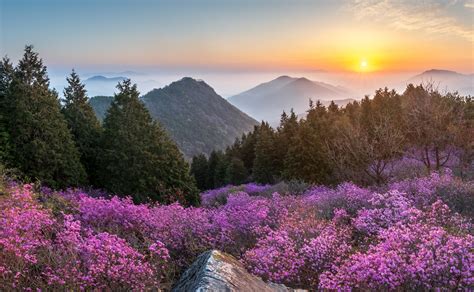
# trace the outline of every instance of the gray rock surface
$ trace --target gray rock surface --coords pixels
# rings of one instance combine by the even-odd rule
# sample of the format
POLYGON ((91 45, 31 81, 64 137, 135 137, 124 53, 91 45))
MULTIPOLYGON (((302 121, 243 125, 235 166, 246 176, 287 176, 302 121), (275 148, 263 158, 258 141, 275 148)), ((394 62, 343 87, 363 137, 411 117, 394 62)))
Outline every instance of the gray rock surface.
POLYGON ((217 250, 213 250, 202 253, 196 260, 183 274, 179 280, 175 285, 172 291, 178 292, 205 291, 257 291, 265 292, 276 291, 281 292, 296 291, 285 286, 272 283, 265 283, 262 279, 255 276, 246 271, 242 264, 233 257, 217 250))

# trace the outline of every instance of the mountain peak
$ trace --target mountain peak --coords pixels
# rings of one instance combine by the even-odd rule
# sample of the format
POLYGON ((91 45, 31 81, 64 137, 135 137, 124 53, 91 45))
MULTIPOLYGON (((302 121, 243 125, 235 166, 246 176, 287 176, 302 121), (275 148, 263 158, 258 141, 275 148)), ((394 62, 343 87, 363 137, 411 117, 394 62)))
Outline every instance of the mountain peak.
POLYGON ((295 82, 302 83, 312 83, 314 82, 304 77, 299 77, 301 78, 297 78, 295 81, 295 82))
POLYGON ((429 69, 431 70, 427 70, 420 74, 426 74, 460 74, 454 71, 441 69, 429 69))
MULTIPOLYGON (((350 97, 350 93, 343 89, 332 85, 320 82, 312 81, 307 78, 303 77, 296 78, 287 76, 281 76, 268 82, 262 83, 246 91, 231 97, 228 100, 240 109, 259 120, 265 120, 271 123, 278 122, 281 114, 283 110, 288 111, 293 108, 296 112, 303 112, 307 110, 310 98, 325 100, 335 100, 344 99, 350 97)), ((341 104, 345 104, 344 100, 341 104)))
POLYGON ((166 87, 175 87, 177 86, 182 87, 186 89, 190 89, 194 87, 199 87, 209 89, 213 91, 214 91, 212 87, 210 86, 204 81, 200 79, 196 79, 191 77, 183 77, 183 78, 177 81, 173 82, 169 85, 166 87))
POLYGON ((278 77, 274 80, 284 80, 293 79, 293 78, 287 75, 283 75, 278 77))
POLYGON ((142 99, 152 116, 161 122, 184 153, 189 158, 197 154, 204 153, 208 154, 215 149, 223 149, 232 144, 235 138, 253 129, 257 122, 239 110, 215 92, 213 88, 203 81, 188 77, 185 77, 162 88, 153 90, 143 96, 142 99))

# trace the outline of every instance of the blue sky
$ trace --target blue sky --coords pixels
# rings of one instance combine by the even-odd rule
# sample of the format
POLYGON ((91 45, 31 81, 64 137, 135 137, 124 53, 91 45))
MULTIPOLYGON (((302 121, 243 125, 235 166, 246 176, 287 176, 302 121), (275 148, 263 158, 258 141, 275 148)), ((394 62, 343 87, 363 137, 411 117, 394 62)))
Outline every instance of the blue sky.
POLYGON ((441 67, 466 72, 473 72, 473 14, 474 2, 470 0, 425 0, 421 1, 393 0, 376 1, 370 0, 325 0, 319 1, 281 0, 214 0, 176 0, 172 1, 130 0, 0 0, 1 25, 0 30, 0 53, 9 55, 14 61, 19 57, 25 44, 33 44, 48 64, 53 66, 128 67, 194 68, 228 70, 248 69, 253 70, 289 69, 339 71, 357 71, 360 62, 367 61, 370 65, 368 69, 386 71, 417 70, 432 67, 441 67))

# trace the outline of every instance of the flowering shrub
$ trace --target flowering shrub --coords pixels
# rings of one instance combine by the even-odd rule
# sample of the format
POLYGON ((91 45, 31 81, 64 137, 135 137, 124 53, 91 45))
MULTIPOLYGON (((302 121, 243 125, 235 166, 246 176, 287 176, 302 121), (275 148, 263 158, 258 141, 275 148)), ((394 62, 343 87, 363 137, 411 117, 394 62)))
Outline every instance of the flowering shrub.
POLYGON ((59 232, 56 240, 52 246, 53 260, 44 272, 49 287, 67 287, 71 289, 82 289, 86 288, 103 289, 109 288, 113 290, 130 289, 141 289, 152 286, 159 286, 160 273, 164 268, 164 264, 168 259, 167 251, 159 242, 150 246, 148 258, 133 248, 123 239, 105 232, 96 234, 81 234, 81 226, 79 221, 72 221, 72 217, 65 217, 64 229, 59 232))
POLYGON ((161 242, 157 241, 152 244, 143 251, 134 248, 124 239, 109 233, 82 227, 81 221, 75 220, 72 215, 63 215, 55 217, 51 211, 43 207, 38 201, 31 185, 19 186, 15 185, 8 190, 9 195, 0 198, 0 278, 0 290, 6 290, 48 287, 50 289, 64 290, 105 289, 119 290, 130 289, 143 289, 147 287, 159 287, 164 274, 165 266, 169 258, 168 251, 161 242))
POLYGON ((33 277, 32 271, 34 267, 38 262, 38 251, 42 248, 49 246, 51 242, 48 235, 52 230, 54 224, 54 220, 49 211, 44 209, 34 201, 31 184, 22 186, 15 186, 6 198, 0 197, 0 276, 3 279, 0 282, 0 288, 7 289, 14 289, 24 286, 29 277, 33 277))
POLYGON ((371 234, 375 234, 399 222, 403 222, 410 212, 412 205, 411 201, 398 191, 394 190, 382 194, 374 193, 369 201, 370 205, 369 207, 358 211, 357 216, 354 220, 354 225, 357 230, 371 234))
POLYGON ((459 237, 448 234, 443 228, 421 224, 416 222, 408 224, 401 224, 383 231, 380 236, 380 243, 372 246, 367 253, 357 253, 351 256, 349 260, 337 268, 335 272, 325 272, 320 279, 320 289, 348 290, 353 287, 371 290, 427 290, 443 288, 448 290, 469 289, 474 283, 472 267, 474 258, 472 251, 474 247, 474 238, 470 235, 459 237))
POLYGON ((339 209, 343 209, 352 215, 354 215, 362 208, 369 205, 369 200, 371 200, 373 195, 371 191, 359 187, 351 183, 343 183, 335 189, 332 189, 325 187, 318 186, 306 192, 305 197, 306 202, 313 205, 322 218, 331 219, 334 215, 334 210, 339 209))
POLYGON ((234 255, 253 273, 267 280, 288 285, 295 288, 349 290, 353 288, 375 290, 469 290, 473 285, 473 205, 474 183, 460 180, 448 172, 396 182, 373 189, 362 188, 348 182, 333 188, 317 186, 301 191, 301 184, 294 188, 287 184, 279 184, 274 186, 249 184, 236 187, 230 186, 202 193, 203 206, 186 208, 177 203, 166 205, 135 204, 128 198, 92 195, 75 188, 60 192, 43 189, 36 191, 32 185, 1 184, 0 211, 0 290, 151 290, 159 288, 168 289, 190 263, 202 252, 209 249, 219 249, 234 255))
POLYGON ((253 183, 237 186, 228 185, 217 189, 207 191, 201 194, 201 202, 202 206, 209 207, 217 207, 226 204, 228 199, 229 195, 236 193, 243 192, 251 196, 256 196, 269 197, 273 194, 272 189, 276 189, 278 185, 273 186, 269 185, 261 185, 253 183))

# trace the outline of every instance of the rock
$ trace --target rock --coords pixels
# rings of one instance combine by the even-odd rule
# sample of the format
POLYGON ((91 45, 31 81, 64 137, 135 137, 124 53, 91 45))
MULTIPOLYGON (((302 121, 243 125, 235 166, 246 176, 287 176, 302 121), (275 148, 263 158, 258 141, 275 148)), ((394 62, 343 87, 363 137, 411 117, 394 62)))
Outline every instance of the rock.
POLYGON ((241 263, 231 255, 215 250, 210 250, 200 255, 196 260, 183 274, 172 290, 176 292, 200 291, 260 291, 258 292, 272 291, 285 292, 294 290, 283 285, 271 283, 265 283, 262 279, 247 272, 241 263))

